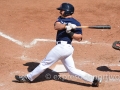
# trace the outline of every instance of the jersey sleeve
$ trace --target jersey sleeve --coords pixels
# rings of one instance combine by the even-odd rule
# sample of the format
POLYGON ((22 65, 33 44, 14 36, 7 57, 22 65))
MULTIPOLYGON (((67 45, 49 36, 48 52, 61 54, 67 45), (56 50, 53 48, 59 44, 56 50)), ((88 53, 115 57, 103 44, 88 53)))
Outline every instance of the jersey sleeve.
MULTIPOLYGON (((82 34, 82 28, 76 28, 75 31, 75 33, 80 34, 82 34)), ((79 22, 75 24, 78 26, 82 26, 81 25, 79 22)))
POLYGON ((56 22, 61 22, 61 21, 60 17, 58 17, 54 24, 54 27, 56 22))

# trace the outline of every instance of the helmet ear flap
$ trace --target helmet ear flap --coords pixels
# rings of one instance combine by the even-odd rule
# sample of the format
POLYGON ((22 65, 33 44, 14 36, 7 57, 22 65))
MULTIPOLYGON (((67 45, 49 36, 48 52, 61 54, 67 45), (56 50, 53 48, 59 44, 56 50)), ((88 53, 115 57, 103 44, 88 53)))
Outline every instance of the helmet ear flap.
POLYGON ((74 12, 67 11, 66 10, 64 14, 67 15, 72 15, 73 13, 74 12))

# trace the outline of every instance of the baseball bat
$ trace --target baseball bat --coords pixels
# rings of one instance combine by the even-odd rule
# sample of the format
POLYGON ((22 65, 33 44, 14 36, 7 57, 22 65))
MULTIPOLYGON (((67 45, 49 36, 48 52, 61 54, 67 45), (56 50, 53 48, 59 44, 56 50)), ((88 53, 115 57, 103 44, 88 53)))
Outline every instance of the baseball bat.
POLYGON ((111 26, 109 25, 95 25, 91 26, 77 26, 77 28, 85 28, 98 29, 111 29, 111 26))

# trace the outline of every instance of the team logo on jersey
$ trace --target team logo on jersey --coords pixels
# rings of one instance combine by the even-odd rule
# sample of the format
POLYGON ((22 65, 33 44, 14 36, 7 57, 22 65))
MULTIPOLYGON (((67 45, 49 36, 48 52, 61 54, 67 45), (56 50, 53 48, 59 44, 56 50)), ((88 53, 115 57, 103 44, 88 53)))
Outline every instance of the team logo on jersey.
POLYGON ((68 24, 62 21, 60 22, 63 24, 68 24))

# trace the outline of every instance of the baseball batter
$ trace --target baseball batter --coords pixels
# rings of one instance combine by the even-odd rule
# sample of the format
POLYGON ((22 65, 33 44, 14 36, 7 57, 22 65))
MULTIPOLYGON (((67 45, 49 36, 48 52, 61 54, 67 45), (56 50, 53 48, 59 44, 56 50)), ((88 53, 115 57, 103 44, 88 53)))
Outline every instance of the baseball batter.
POLYGON ((74 62, 73 57, 72 57, 74 49, 72 45, 71 44, 73 39, 77 41, 81 41, 82 39, 82 29, 78 28, 75 27, 80 26, 81 26, 80 22, 79 22, 71 16, 74 12, 74 6, 72 4, 68 3, 62 3, 60 7, 56 9, 60 11, 60 15, 56 21, 55 20, 54 27, 57 32, 56 39, 56 46, 52 48, 45 58, 41 61, 41 62, 33 71, 29 73, 25 76, 23 76, 15 75, 16 80, 18 80, 20 82, 31 82, 36 78, 48 68, 52 65, 59 60, 63 61, 62 62, 69 74, 73 75, 77 77, 79 77, 84 80, 92 83, 92 86, 99 86, 100 81, 101 80, 83 71, 76 68, 74 62))

